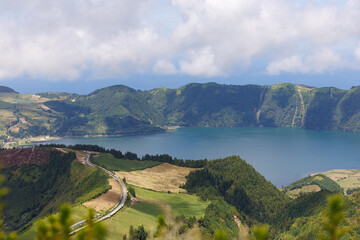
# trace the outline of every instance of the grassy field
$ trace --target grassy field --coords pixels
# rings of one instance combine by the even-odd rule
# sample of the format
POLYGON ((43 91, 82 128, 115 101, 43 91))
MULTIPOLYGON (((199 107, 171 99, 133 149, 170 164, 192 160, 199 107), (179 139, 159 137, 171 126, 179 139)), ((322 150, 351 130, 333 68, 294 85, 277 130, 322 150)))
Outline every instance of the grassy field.
MULTIPOLYGON (((82 220, 85 219, 86 216, 88 212, 88 209, 85 207, 81 205, 79 205, 77 206, 72 208, 72 218, 73 222, 77 222, 82 220)), ((17 240, 31 240, 35 239, 36 233, 37 224, 35 223, 27 230, 18 236, 17 240)))
MULTIPOLYGON (((128 237, 129 228, 132 224, 135 227, 143 225, 150 235, 151 236, 155 233, 157 225, 157 217, 163 213, 166 217, 167 221, 171 221, 172 223, 177 215, 194 216, 198 219, 204 217, 206 208, 210 202, 200 200, 197 196, 184 193, 176 193, 158 192, 134 186, 133 187, 136 193, 136 200, 132 203, 131 207, 126 207, 109 219, 105 220, 103 223, 106 227, 108 231, 108 240, 122 239, 125 233, 128 237)), ((148 162, 124 160, 117 159, 107 154, 101 154, 101 156, 95 159, 102 161, 109 161, 114 166, 119 169, 120 167, 123 171, 127 171, 155 166, 159 164, 155 162, 148 162), (113 161, 117 161, 114 165, 113 161)), ((87 208, 82 205, 78 205, 73 208, 73 222, 83 219, 87 212, 87 208)), ((35 237, 36 224, 20 236, 19 240, 29 240, 35 237)), ((79 174, 77 167, 73 166, 71 176, 79 174)), ((168 167, 160 167, 161 171, 159 172, 167 171, 171 172, 168 167)), ((183 167, 184 172, 181 177, 183 177, 187 174, 189 170, 183 167)), ((87 189, 93 193, 95 189, 87 189)), ((164 183, 169 179, 163 179, 164 183)), ((151 175, 151 170, 147 175, 151 175)), ((83 199, 79 199, 78 204, 83 199)), ((90 167, 87 171, 91 171, 90 167)), ((155 172, 159 170, 158 168, 155 172)))
POLYGON ((359 188, 360 186, 360 170, 358 169, 335 169, 337 170, 333 170, 326 172, 322 173, 340 185, 344 190, 345 191, 348 189, 359 188))
POLYGON ((169 215, 174 218, 177 215, 194 216, 197 218, 203 217, 205 213, 206 208, 210 202, 201 201, 197 196, 186 194, 171 194, 153 191, 133 186, 135 188, 137 201, 129 208, 123 210, 110 219, 104 221, 104 224, 107 228, 109 232, 108 238, 109 240, 122 239, 124 234, 128 235, 130 225, 136 226, 144 225, 145 229, 150 232, 150 237, 155 232, 157 225, 157 217, 162 214, 169 215))
POLYGON ((138 161, 132 160, 118 159, 113 156, 110 154, 103 154, 103 153, 96 157, 92 158, 92 161, 110 170, 127 172, 137 170, 141 170, 159 165, 160 164, 159 162, 147 161, 138 161))
POLYGON ((129 228, 132 224, 135 227, 142 225, 144 226, 146 230, 153 234, 155 232, 157 225, 157 217, 162 214, 164 214, 163 208, 157 204, 146 202, 139 202, 134 203, 132 207, 123 210, 111 218, 104 221, 104 225, 105 225, 108 231, 108 235, 107 239, 111 240, 122 239, 124 234, 129 235, 129 228))
POLYGON ((136 198, 142 201, 153 202, 160 204, 166 205, 171 207, 171 211, 177 215, 194 216, 198 218, 203 217, 205 213, 206 208, 210 202, 206 201, 201 201, 197 196, 181 193, 168 193, 158 192, 137 187, 134 186, 136 193, 136 198))
MULTIPOLYGON (((203 217, 205 213, 206 208, 210 202, 206 202, 202 201, 197 197, 193 195, 183 194, 172 194, 157 192, 136 187, 134 187, 137 195, 137 201, 129 208, 124 209, 111 218, 104 221, 103 223, 106 227, 108 231, 108 240, 122 239, 124 234, 128 235, 129 228, 132 224, 135 227, 143 225, 150 234, 150 237, 155 232, 157 225, 157 217, 162 214, 168 215, 169 214, 173 217, 177 215, 195 216, 197 218, 203 217)), ((83 206, 78 206, 73 208, 73 222, 82 220, 87 213, 87 208, 83 206)), ((28 230, 21 235, 20 234, 19 240, 30 240, 34 239, 36 227, 36 223, 28 230)))
POLYGON ((127 182, 128 183, 140 187, 157 191, 164 192, 168 191, 177 193, 182 192, 186 192, 186 190, 178 187, 186 182, 186 176, 192 171, 197 169, 176 166, 166 163, 164 163, 154 167, 136 171, 126 172, 115 172, 121 178, 125 177, 127 182))

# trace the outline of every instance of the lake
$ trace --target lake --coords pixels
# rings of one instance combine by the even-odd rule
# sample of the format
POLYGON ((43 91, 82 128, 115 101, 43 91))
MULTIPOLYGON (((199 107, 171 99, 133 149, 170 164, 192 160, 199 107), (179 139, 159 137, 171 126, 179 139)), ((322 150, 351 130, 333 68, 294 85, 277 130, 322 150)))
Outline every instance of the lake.
POLYGON ((159 154, 166 153, 174 157, 185 159, 214 159, 234 155, 238 155, 249 163, 259 172, 274 184, 279 187, 287 185, 311 173, 320 172, 335 169, 360 169, 360 134, 334 131, 311 130, 288 128, 265 128, 243 127, 213 127, 211 128, 181 128, 162 134, 150 135, 92 138, 67 138, 51 141, 51 143, 60 143, 68 145, 79 144, 94 144, 108 148, 115 148, 123 152, 130 151, 142 156, 146 154, 159 154))

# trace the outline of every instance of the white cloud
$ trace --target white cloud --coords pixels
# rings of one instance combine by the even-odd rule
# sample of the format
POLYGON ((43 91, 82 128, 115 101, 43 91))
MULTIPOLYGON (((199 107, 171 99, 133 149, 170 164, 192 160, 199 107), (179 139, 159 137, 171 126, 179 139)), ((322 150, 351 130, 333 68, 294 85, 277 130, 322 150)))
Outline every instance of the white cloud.
POLYGON ((159 60, 155 65, 153 68, 153 70, 155 73, 164 74, 176 74, 178 72, 174 64, 168 61, 164 60, 159 60))
POLYGON ((181 73, 183 73, 194 76, 202 76, 211 77, 221 75, 223 74, 221 68, 217 65, 215 57, 210 48, 205 48, 198 51, 191 51, 189 54, 189 60, 184 60, 180 61, 180 69, 181 73))
POLYGON ((360 41, 356 49, 355 50, 355 56, 358 61, 360 61, 360 41))
POLYGON ((276 75, 282 72, 297 73, 321 73, 326 70, 331 69, 338 68, 341 61, 339 56, 334 52, 328 49, 323 49, 303 58, 298 55, 291 56, 291 57, 276 61, 270 63, 267 67, 267 72, 271 75, 276 75))
POLYGON ((172 6, 157 0, 85 0, 81 1, 45 0, 30 1, 26 0, 2 0, 0 6, 0 80, 22 76, 54 80, 63 79, 76 80, 84 73, 95 79, 119 76, 130 73, 140 73, 154 72, 160 74, 183 74, 208 77, 229 75, 239 67, 251 67, 252 62, 259 58, 268 61, 267 72, 274 75, 284 72, 309 73, 318 73, 330 71, 334 68, 346 68, 355 66, 347 56, 354 55, 360 59, 360 47, 349 46, 337 48, 348 41, 359 42, 360 38, 360 0, 326 1, 302 0, 300 5, 298 1, 278 0, 229 0, 225 1, 211 0, 172 0, 172 6), (166 15, 156 20, 153 16, 159 8, 168 9, 172 7, 176 9, 172 14, 180 13, 183 21, 176 27, 179 18, 166 15), (167 18, 171 23, 165 24, 167 18))

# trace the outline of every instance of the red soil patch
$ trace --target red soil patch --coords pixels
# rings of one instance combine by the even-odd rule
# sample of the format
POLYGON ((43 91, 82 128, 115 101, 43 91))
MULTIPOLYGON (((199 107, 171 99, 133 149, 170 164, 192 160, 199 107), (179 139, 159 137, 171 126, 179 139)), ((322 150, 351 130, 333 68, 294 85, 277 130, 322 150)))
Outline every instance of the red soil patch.
POLYGON ((19 166, 26 164, 37 164, 48 163, 49 161, 49 157, 51 149, 49 148, 22 148, 24 149, 19 149, 1 150, 0 153, 0 163, 2 167, 19 166))

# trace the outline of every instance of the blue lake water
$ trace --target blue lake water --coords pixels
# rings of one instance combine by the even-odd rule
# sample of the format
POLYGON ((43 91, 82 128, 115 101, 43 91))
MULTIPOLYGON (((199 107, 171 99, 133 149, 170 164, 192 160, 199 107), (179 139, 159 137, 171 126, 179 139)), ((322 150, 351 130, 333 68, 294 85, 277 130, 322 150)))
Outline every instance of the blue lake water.
POLYGON ((287 185, 311 173, 325 171, 333 169, 360 169, 360 133, 354 133, 286 128, 263 128, 241 127, 215 127, 213 128, 182 128, 162 134, 151 135, 93 138, 65 138, 49 142, 67 144, 94 144, 108 148, 114 148, 124 152, 129 151, 134 152, 141 156, 147 154, 159 154, 166 153, 174 157, 185 159, 214 159, 234 155, 238 155, 249 163, 259 172, 274 184, 279 187, 287 185))

